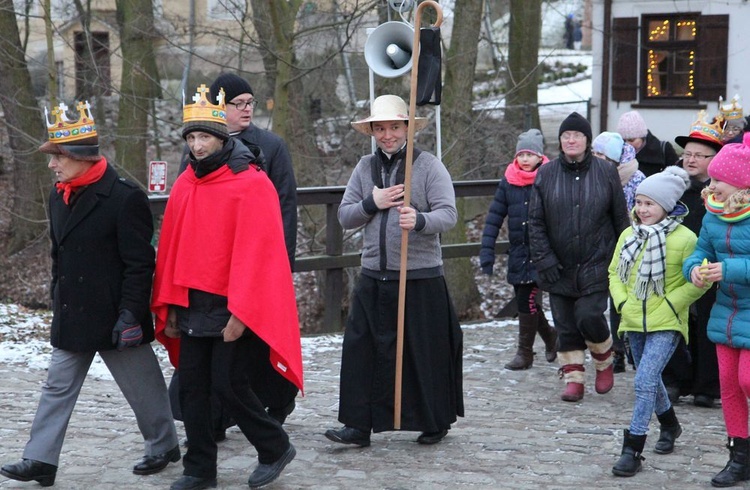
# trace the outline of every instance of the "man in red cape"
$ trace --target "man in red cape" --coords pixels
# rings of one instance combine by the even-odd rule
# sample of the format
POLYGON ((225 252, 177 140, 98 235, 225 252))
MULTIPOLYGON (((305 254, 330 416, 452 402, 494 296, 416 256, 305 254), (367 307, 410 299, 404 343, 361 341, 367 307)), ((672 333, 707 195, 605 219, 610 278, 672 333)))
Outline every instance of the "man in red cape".
POLYGON ((167 347, 172 364, 180 369, 179 396, 189 446, 185 456, 183 476, 172 484, 171 490, 195 490, 217 487, 217 448, 210 424, 211 394, 215 393, 230 416, 257 451, 259 463, 247 481, 250 488, 262 487, 275 480, 297 453, 281 425, 268 414, 252 390, 247 373, 249 346, 258 338, 269 345, 271 363, 276 370, 302 390, 303 376, 296 299, 286 251, 278 196, 268 177, 255 164, 250 150, 230 137, 226 127, 224 92, 219 93, 216 105, 207 100, 208 89, 203 84, 193 98, 196 103, 184 107, 182 134, 190 148, 189 165, 172 187, 161 230, 151 307, 156 317, 156 338, 167 347))

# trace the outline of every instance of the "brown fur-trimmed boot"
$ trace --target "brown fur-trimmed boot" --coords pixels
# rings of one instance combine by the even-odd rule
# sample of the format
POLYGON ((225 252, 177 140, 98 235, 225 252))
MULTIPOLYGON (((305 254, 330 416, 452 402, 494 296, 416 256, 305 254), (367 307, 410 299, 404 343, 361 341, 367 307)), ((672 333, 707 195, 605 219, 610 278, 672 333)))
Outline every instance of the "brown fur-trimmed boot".
POLYGON ((562 401, 575 402, 580 401, 584 395, 584 373, 585 369, 583 363, 585 358, 584 351, 568 351, 564 352, 558 352, 558 361, 561 365, 559 372, 560 378, 565 380, 566 387, 561 396, 562 401))
POLYGON ((613 345, 611 334, 608 339, 600 343, 586 342, 593 358, 596 371, 595 389, 597 393, 602 394, 608 393, 613 387, 614 383, 614 369, 613 362, 614 358, 612 346, 613 345))

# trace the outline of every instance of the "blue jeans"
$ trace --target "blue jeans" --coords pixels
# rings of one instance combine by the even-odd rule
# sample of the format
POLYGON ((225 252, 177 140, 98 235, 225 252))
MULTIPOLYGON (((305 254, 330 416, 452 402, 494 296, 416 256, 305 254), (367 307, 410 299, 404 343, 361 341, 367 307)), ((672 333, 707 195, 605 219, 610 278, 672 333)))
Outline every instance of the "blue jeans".
POLYGON ((630 425, 630 433, 634 435, 646 435, 652 413, 660 415, 669 410, 671 406, 666 389, 662 381, 661 374, 676 348, 682 335, 676 331, 661 331, 651 333, 627 332, 630 345, 636 368, 634 384, 636 398, 630 425))

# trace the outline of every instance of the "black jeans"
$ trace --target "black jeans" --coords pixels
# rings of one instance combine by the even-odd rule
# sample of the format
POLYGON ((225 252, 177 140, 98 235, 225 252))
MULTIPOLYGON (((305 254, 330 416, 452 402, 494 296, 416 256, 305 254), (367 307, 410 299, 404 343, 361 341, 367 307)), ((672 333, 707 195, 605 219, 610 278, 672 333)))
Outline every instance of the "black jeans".
POLYGON ((550 293, 549 298, 554 324, 558 334, 558 351, 563 352, 581 350, 585 350, 587 346, 586 341, 593 343, 600 343, 606 341, 611 335, 604 313, 606 309, 609 296, 608 291, 598 291, 579 297, 573 297, 550 293))
POLYGON ((184 460, 184 474, 201 478, 216 478, 217 448, 212 433, 210 396, 212 392, 218 396, 225 410, 234 420, 244 435, 257 451, 260 464, 269 464, 278 460, 289 446, 289 438, 279 423, 270 417, 250 387, 247 374, 239 366, 244 365, 236 360, 237 353, 250 338, 244 336, 233 342, 224 342, 222 337, 191 337, 183 332, 181 339, 180 362, 180 398, 186 434, 189 444, 184 460))

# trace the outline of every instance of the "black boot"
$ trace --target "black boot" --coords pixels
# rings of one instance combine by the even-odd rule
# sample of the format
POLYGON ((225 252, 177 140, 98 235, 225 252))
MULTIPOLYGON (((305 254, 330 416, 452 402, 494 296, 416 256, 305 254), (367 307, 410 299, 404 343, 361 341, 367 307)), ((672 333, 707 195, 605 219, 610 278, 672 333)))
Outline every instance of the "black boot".
POLYGON ((657 417, 660 423, 660 436, 654 448, 654 452, 661 454, 669 454, 673 452, 675 440, 681 435, 682 429, 676 417, 673 406, 670 409, 657 417))
POLYGON ((622 373, 626 372, 625 355, 624 351, 620 351, 616 349, 614 351, 613 368, 613 372, 617 374, 618 373, 622 373))
POLYGON ((730 487, 741 481, 745 481, 750 479, 750 463, 748 455, 750 443, 750 439, 744 438, 732 438, 730 437, 726 446, 730 452, 730 458, 724 469, 711 479, 712 486, 717 487, 730 487))
POLYGON ((647 435, 631 435, 629 429, 624 430, 623 446, 620 458, 612 469, 613 474, 617 476, 629 477, 633 476, 642 469, 642 465, 641 461, 645 459, 641 456, 647 435))
POLYGON ((537 331, 544 342, 545 346, 545 359, 550 363, 555 361, 557 357, 557 333, 554 327, 550 326, 543 311, 539 310, 536 314, 537 318, 537 331))
POLYGON ((519 332, 518 349, 513 359, 504 366, 508 370, 522 370, 527 369, 533 365, 533 346, 537 329, 537 319, 536 315, 525 313, 519 313, 519 332))

